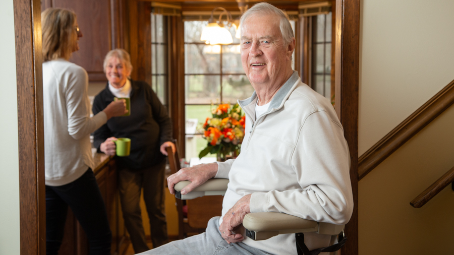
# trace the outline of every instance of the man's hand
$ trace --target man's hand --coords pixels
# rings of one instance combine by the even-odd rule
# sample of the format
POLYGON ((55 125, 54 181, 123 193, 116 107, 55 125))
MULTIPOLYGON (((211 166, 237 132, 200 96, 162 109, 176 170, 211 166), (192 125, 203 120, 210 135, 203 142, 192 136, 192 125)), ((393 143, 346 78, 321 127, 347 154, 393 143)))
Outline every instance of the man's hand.
POLYGON ((250 213, 250 204, 251 194, 244 196, 224 215, 222 224, 220 225, 219 229, 223 238, 229 243, 235 243, 244 240, 244 236, 245 230, 242 224, 244 218, 246 214, 250 213))
POLYGON ((168 156, 166 149, 166 147, 171 147, 174 154, 176 150, 174 143, 173 143, 169 141, 166 141, 168 142, 164 142, 160 147, 160 150, 162 154, 168 156))
POLYGON ((196 187, 204 183, 209 179, 213 178, 217 174, 218 167, 217 163, 212 163, 208 164, 203 164, 197 165, 193 167, 188 168, 184 168, 180 170, 176 173, 172 175, 167 178, 168 186, 170 193, 173 194, 175 193, 174 189, 174 185, 181 181, 190 181, 191 183, 181 190, 181 194, 185 195, 191 191, 196 187))
POLYGON ((116 153, 116 146, 114 142, 114 141, 118 139, 114 137, 109 137, 111 138, 105 139, 107 140, 100 145, 100 150, 107 155, 112 156, 114 156, 116 153))

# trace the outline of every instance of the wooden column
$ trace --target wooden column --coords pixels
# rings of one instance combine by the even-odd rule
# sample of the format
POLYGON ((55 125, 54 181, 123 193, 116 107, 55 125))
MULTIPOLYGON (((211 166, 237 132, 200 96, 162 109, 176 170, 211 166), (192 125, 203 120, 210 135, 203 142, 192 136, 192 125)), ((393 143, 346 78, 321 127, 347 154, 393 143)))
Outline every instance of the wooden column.
POLYGON ((133 70, 131 76, 134 80, 140 80, 145 81, 149 84, 151 84, 151 18, 151 7, 149 2, 145 2, 133 0, 128 3, 129 23, 129 52, 131 56, 131 61, 133 66, 133 70))
POLYGON ((180 157, 185 157, 185 92, 184 81, 185 83, 184 74, 184 45, 183 41, 184 35, 184 25, 181 17, 173 16, 168 18, 168 25, 169 33, 168 31, 169 50, 168 54, 169 64, 168 69, 169 93, 169 111, 172 121, 173 133, 173 137, 177 139, 180 153, 180 157))
POLYGON ((341 120, 344 130, 345 137, 349 146, 351 161, 350 175, 354 199, 354 209, 352 217, 345 230, 349 240, 342 249, 341 255, 358 255, 358 100, 359 78, 359 41, 360 9, 360 0, 336 0, 336 12, 335 16, 336 20, 336 33, 333 41, 335 44, 335 96, 336 111, 341 120))
POLYGON ((14 0, 14 12, 16 60, 17 93, 18 115, 19 155, 20 214, 20 254, 28 255, 35 254, 45 254, 45 196, 44 173, 44 136, 43 113, 42 61, 41 18, 40 0, 14 0))

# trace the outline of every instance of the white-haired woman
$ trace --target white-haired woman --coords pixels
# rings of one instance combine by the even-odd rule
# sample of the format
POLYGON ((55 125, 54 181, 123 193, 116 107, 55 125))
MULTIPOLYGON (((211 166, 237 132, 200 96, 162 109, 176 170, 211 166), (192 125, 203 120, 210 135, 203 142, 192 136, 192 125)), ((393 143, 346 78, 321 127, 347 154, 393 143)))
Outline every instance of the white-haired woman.
POLYGON ((44 124, 45 134, 45 173, 46 195, 46 254, 58 254, 63 236, 68 205, 86 233, 89 243, 90 254, 110 254, 111 241, 112 237, 107 218, 106 210, 92 169, 93 165, 89 135, 109 119, 126 113, 125 102, 121 101, 110 104, 102 111, 90 118, 90 103, 87 95, 88 85, 88 77, 86 72, 83 68, 68 61, 72 53, 79 49, 78 40, 83 35, 79 29, 75 13, 64 9, 49 8, 42 13, 43 65, 44 124))
POLYGON ((129 53, 122 49, 114 49, 107 54, 104 61, 104 69, 108 82, 105 89, 95 97, 92 110, 95 115, 116 98, 130 98, 130 115, 110 120, 94 133, 94 145, 99 151, 109 155, 115 155, 115 145, 113 141, 117 138, 124 137, 131 139, 130 156, 116 158, 121 205, 126 226, 135 252, 142 252, 148 250, 141 216, 140 199, 142 188, 150 223, 151 236, 153 247, 157 247, 167 242, 167 228, 164 209, 164 195, 165 163, 166 147, 171 146, 173 150, 171 121, 165 108, 147 83, 128 79, 132 70, 129 53))

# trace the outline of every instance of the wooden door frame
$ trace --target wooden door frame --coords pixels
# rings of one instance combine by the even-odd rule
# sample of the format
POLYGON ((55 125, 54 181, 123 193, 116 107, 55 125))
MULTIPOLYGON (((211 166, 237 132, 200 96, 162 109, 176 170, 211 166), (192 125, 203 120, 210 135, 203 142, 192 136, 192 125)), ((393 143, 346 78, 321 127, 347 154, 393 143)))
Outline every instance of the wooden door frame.
POLYGON ((349 146, 351 161, 351 165, 350 174, 354 200, 354 210, 350 221, 346 226, 345 232, 348 237, 348 241, 342 249, 341 254, 358 255, 358 249, 358 115, 359 103, 358 99, 359 95, 359 45, 360 11, 360 0, 335 0, 336 11, 335 16, 336 22, 334 43, 335 41, 335 99, 336 111, 343 125, 345 137, 349 146))
MULTIPOLYGON (((39 0, 13 0, 16 44, 16 67, 18 111, 20 207, 20 240, 21 254, 45 254, 45 206, 44 165, 44 139, 42 83, 41 26, 41 5, 39 0)), ((358 162, 358 127, 359 49, 360 0, 336 0, 335 56, 336 110, 343 124, 351 156, 351 177, 354 197, 355 207, 350 223, 346 226, 346 232, 349 238, 346 247, 342 249, 342 254, 358 255, 358 180, 357 176, 358 162)))
POLYGON ((41 4, 39 0, 13 0, 14 12, 16 67, 18 122, 19 185, 20 189, 19 195, 20 203, 20 254, 26 255, 35 254, 45 254, 45 194, 44 171, 44 135, 43 112, 42 59, 41 18, 41 4))

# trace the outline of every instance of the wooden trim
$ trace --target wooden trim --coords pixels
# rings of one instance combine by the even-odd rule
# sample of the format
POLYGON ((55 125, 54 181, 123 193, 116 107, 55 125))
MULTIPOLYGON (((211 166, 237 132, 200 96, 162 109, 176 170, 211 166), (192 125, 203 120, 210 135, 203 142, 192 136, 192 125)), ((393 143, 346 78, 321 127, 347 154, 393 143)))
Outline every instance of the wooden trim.
POLYGON ((300 18, 301 27, 300 31, 301 45, 301 50, 302 60, 301 58, 302 63, 300 67, 301 68, 300 77, 302 78, 302 82, 306 84, 310 85, 310 65, 311 53, 309 45, 310 45, 310 35, 311 31, 310 27, 309 17, 304 17, 300 18))
POLYGON ((334 0, 332 1, 331 2, 332 10, 331 39, 331 77, 330 75, 331 80, 330 95, 330 100, 333 105, 335 105, 335 76, 335 68, 336 50, 335 52, 336 46, 335 48, 336 42, 335 38, 336 32, 336 10, 335 12, 336 1, 334 0))
POLYGON ((172 121, 173 133, 173 137, 177 139, 181 157, 185 158, 185 90, 184 83, 185 79, 184 72, 184 25, 181 17, 173 16, 168 16, 168 38, 169 44, 168 48, 169 70, 168 74, 169 88, 169 110, 172 121))
POLYGON ((44 173, 44 133, 43 114, 42 57, 41 20, 41 4, 39 0, 13 0, 14 12, 16 59, 17 101, 18 111, 19 159, 20 211, 20 254, 45 254, 45 196, 44 173))
POLYGON ((131 59, 131 63, 133 67, 131 75, 132 79, 139 80, 138 69, 138 65, 139 61, 138 59, 139 55, 138 51, 139 45, 138 35, 139 23, 138 17, 139 13, 138 8, 138 0, 132 0, 128 2, 128 18, 129 24, 128 28, 129 34, 129 52, 131 59))
POLYGON ((416 134, 442 113, 454 103, 454 80, 453 80, 439 92, 413 113, 366 152, 359 158, 359 179, 363 178, 371 171, 416 134))
POLYGON ((426 204, 426 203, 446 187, 454 181, 454 167, 453 167, 429 187, 420 194, 414 199, 409 203, 415 208, 419 208, 426 204))
POLYGON ((353 212, 350 220, 345 229, 346 234, 349 240, 342 249, 341 254, 346 255, 358 255, 358 177, 357 173, 358 167, 358 108, 359 102, 358 98, 359 80, 359 50, 360 0, 336 0, 335 6, 336 8, 336 33, 333 42, 335 42, 335 53, 336 59, 335 61, 336 111, 339 116, 343 126, 345 137, 349 146, 351 161, 351 166, 350 173, 354 204, 353 212))

